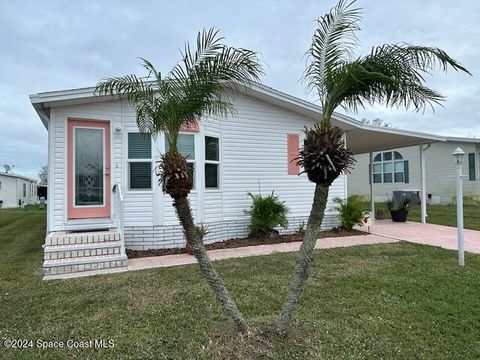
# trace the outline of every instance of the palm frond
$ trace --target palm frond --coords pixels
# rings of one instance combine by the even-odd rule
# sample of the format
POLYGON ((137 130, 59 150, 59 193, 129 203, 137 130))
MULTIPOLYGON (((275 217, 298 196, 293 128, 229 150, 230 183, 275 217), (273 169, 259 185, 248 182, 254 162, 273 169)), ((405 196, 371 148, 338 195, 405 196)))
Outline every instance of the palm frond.
POLYGON ((256 53, 246 49, 229 47, 218 42, 214 37, 218 33, 211 31, 211 37, 199 32, 197 43, 203 49, 195 56, 187 56, 188 60, 183 60, 184 66, 177 65, 169 75, 169 79, 180 88, 188 102, 185 103, 185 113, 194 113, 199 118, 203 114, 224 116, 234 111, 231 102, 231 94, 228 85, 247 86, 253 82, 258 81, 263 72, 256 53), (209 43, 214 45, 209 47, 209 43), (211 54, 214 49, 214 55, 211 54))
POLYGON ((147 78, 151 78, 149 77, 153 74, 155 78, 156 79, 157 79, 161 78, 161 74, 157 71, 151 62, 141 57, 139 59, 143 60, 142 61, 142 66, 148 71, 147 78))
POLYGON ((353 7, 355 0, 352 1, 340 0, 334 8, 328 13, 318 19, 318 27, 313 36, 312 43, 306 54, 308 64, 303 78, 310 90, 317 90, 321 103, 324 103, 327 92, 328 81, 332 79, 332 73, 340 66, 351 59, 353 52, 358 48, 358 40, 356 33, 360 28, 359 23, 361 19, 361 9, 353 7))
POLYGON ((383 45, 372 49, 371 53, 350 63, 345 64, 334 72, 333 77, 336 81, 327 88, 329 95, 330 103, 327 107, 335 107, 339 105, 347 109, 355 112, 366 102, 370 104, 381 103, 387 106, 394 106, 421 111, 428 107, 434 109, 434 105, 439 105, 446 99, 438 92, 425 86, 425 74, 429 74, 431 70, 439 69, 445 71, 450 67, 457 71, 469 72, 459 63, 447 55, 443 50, 436 48, 414 46, 407 44, 395 44, 393 45, 383 45))
POLYGON ((147 82, 133 74, 129 74, 121 77, 106 78, 98 83, 95 90, 95 95, 109 95, 113 96, 116 95, 123 99, 124 99, 133 103, 144 97, 148 97, 153 94, 154 90, 149 82, 147 82))
POLYGON ((164 78, 148 60, 141 58, 142 65, 148 72, 146 78, 140 78, 135 75, 127 75, 123 77, 109 78, 99 82, 95 91, 97 95, 116 95, 132 104, 136 113, 137 122, 140 130, 154 134, 164 132, 170 145, 171 152, 176 152, 176 143, 179 131, 182 125, 198 121, 205 116, 225 116, 235 112, 231 97, 232 93, 229 89, 229 84, 249 85, 254 81, 258 81, 263 73, 256 53, 246 49, 229 47, 222 43, 223 38, 219 36, 218 31, 212 28, 198 33, 194 51, 187 42, 182 53, 182 58, 164 78))

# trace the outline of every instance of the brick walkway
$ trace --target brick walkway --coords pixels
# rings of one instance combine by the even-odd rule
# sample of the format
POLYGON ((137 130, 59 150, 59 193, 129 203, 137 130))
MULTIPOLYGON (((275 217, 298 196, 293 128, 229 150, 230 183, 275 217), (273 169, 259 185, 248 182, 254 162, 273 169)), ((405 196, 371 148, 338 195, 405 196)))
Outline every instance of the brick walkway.
MULTIPOLYGON (((268 255, 276 253, 294 252, 299 250, 301 242, 261 245, 238 248, 211 250, 207 252, 211 260, 221 260, 233 258, 268 255)), ((196 263, 196 259, 192 256, 187 254, 180 254, 176 255, 171 255, 132 259, 128 259, 128 270, 138 270, 151 268, 176 266, 196 263)), ((323 238, 318 240, 315 248, 320 249, 344 247, 384 243, 390 243, 397 242, 398 240, 376 235, 371 234, 365 235, 330 238, 323 238)))
MULTIPOLYGON (((423 224, 414 222, 396 223, 387 220, 378 222, 370 228, 370 234, 366 235, 317 239, 316 249, 321 249, 396 242, 403 241, 439 247, 451 250, 457 250, 457 229, 452 227, 430 224, 423 224)), ((235 258, 268 255, 276 253, 294 252, 299 250, 300 242, 273 244, 237 248, 213 250, 208 251, 209 256, 213 261, 235 258)), ((187 254, 172 255, 133 259, 128 259, 128 270, 137 270, 160 267, 169 267, 196 263, 196 259, 192 256, 187 254)), ((480 254, 480 231, 465 230, 465 251, 473 253, 480 254)), ((363 226, 360 230, 367 231, 363 226)))
MULTIPOLYGON (((400 240, 421 244, 429 245, 451 250, 457 250, 457 229, 453 227, 431 224, 424 224, 415 222, 395 223, 386 220, 384 221, 378 221, 371 227, 370 232, 377 235, 400 240)), ((465 229, 464 232, 464 239, 465 251, 473 253, 480 254, 480 231, 470 230, 465 229)))

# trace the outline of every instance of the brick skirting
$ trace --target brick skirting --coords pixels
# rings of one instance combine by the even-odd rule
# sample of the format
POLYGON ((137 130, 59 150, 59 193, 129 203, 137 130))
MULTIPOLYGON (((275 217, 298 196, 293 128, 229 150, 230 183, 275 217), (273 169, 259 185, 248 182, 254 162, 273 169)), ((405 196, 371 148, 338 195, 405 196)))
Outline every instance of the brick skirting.
MULTIPOLYGON (((170 248, 180 248, 185 246, 185 241, 181 225, 170 225, 166 226, 126 226, 124 230, 125 232, 125 246, 127 249, 140 250, 170 248)), ((226 220, 218 222, 203 223, 208 229, 208 233, 203 241, 207 244, 237 238, 243 238, 248 236, 248 232, 249 218, 234 220, 226 220)), ((281 234, 292 234, 297 232, 302 222, 306 225, 308 217, 289 217, 289 227, 286 229, 280 228, 278 229, 281 234)), ((339 225, 338 213, 331 214, 326 213, 322 225, 322 230, 328 230, 339 225)))

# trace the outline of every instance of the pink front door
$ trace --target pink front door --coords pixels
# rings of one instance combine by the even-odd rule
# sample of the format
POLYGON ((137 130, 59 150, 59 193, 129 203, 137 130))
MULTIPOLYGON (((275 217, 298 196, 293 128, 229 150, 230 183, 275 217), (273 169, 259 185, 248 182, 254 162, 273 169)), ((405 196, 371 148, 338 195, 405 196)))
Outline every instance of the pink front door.
POLYGON ((110 189, 110 122, 91 120, 76 120, 68 119, 68 132, 67 185, 68 219, 109 218, 111 198, 110 189))

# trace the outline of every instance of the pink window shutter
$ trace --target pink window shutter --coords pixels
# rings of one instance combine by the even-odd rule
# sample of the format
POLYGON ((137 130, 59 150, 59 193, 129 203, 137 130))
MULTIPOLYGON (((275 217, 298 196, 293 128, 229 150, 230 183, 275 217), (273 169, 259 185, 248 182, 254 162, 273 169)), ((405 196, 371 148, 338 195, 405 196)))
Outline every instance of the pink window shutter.
POLYGON ((294 159, 298 157, 299 153, 299 135, 297 134, 287 134, 288 152, 288 174, 291 175, 298 175, 300 171, 300 167, 298 166, 294 160, 294 159))
POLYGON ((191 132, 198 132, 200 131, 198 122, 196 120, 195 122, 188 124, 182 124, 180 130, 180 131, 191 132))

